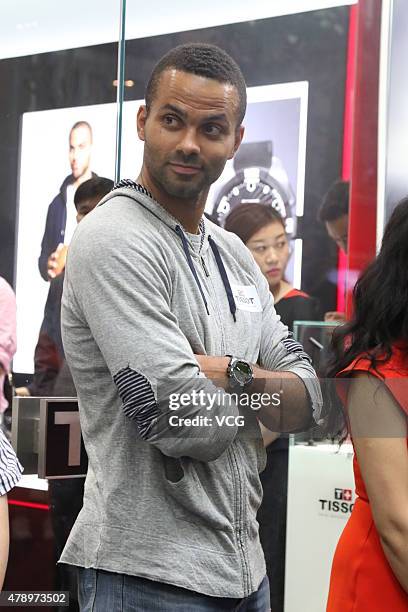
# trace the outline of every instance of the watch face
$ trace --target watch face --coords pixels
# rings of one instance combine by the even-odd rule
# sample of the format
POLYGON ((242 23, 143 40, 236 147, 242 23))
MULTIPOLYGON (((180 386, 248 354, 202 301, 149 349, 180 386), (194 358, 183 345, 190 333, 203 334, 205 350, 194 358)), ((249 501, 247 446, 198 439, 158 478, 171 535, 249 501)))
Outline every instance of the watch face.
POLYGON ((213 214, 217 219, 218 223, 223 227, 226 217, 233 208, 239 204, 254 203, 261 203, 266 205, 270 205, 277 210, 285 220, 288 215, 288 205, 283 190, 275 180, 271 177, 267 171, 259 168, 250 168, 243 171, 239 171, 236 176, 227 183, 218 195, 214 205, 213 214))
POLYGON ((233 366, 233 370, 235 378, 239 384, 243 385, 249 382, 252 378, 252 369, 250 365, 244 361, 237 360, 233 366))

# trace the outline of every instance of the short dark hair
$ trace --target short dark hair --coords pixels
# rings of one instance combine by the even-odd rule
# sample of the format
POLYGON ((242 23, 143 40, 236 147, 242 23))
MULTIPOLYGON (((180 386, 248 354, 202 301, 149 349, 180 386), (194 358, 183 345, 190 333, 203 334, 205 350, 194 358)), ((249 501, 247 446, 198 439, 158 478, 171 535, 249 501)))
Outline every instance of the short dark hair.
POLYGON ((349 211, 349 182, 341 180, 336 180, 331 186, 325 195, 321 206, 318 213, 318 220, 324 223, 334 221, 345 215, 347 215, 349 211))
POLYGON ((238 124, 241 124, 245 114, 247 101, 246 92, 246 84, 240 68, 232 57, 219 47, 211 44, 193 43, 188 43, 173 48, 160 59, 153 69, 147 85, 145 94, 146 108, 148 113, 156 93, 160 78, 163 72, 171 68, 229 84, 236 88, 239 100, 238 109, 238 124))
POLYGON ((277 210, 270 205, 258 203, 247 203, 237 205, 228 215, 225 220, 224 229, 234 233, 246 244, 251 238, 255 234, 264 227, 273 223, 280 223, 285 231, 285 221, 277 210))
POLYGON ((92 199, 101 199, 112 190, 114 183, 112 180, 104 177, 94 177, 83 182, 76 190, 74 196, 74 202, 76 209, 83 203, 92 199))
POLYGON ((91 142, 93 139, 93 133, 91 125, 86 121, 82 120, 78 121, 71 127, 70 133, 69 131, 69 136, 71 136, 72 132, 77 129, 81 127, 87 128, 89 130, 91 138, 91 142))

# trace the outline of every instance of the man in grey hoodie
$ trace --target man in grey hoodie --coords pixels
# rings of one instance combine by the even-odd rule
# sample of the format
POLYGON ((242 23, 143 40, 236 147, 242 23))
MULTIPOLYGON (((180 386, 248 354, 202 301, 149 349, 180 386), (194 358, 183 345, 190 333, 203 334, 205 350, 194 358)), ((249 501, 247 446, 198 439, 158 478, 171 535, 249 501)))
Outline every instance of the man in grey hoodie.
POLYGON ((258 612, 269 611, 269 593, 256 516, 261 497, 259 473, 266 463, 259 422, 274 430, 293 431, 308 427, 313 416, 319 418, 321 399, 317 378, 302 347, 292 340, 275 312, 271 292, 250 253, 238 238, 205 219, 203 213, 208 190, 238 149, 244 130, 242 123, 246 106, 246 86, 239 67, 224 51, 212 45, 190 44, 171 49, 155 66, 146 89, 146 102, 137 113, 138 137, 144 141, 143 165, 137 182, 122 180, 80 224, 69 248, 62 307, 63 342, 78 393, 81 425, 89 460, 83 505, 60 561, 78 566, 81 610, 163 612, 234 610, 258 612))

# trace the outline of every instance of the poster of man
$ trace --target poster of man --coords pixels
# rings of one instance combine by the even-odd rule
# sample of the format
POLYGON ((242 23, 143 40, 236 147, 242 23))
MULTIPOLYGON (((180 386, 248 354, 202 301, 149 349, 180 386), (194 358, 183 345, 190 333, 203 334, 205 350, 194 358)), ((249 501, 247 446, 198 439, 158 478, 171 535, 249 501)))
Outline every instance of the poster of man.
POLYGON ((49 287, 49 281, 60 273, 64 267, 67 248, 76 226, 76 212, 74 204, 74 195, 78 186, 95 175, 113 178, 114 170, 116 115, 115 104, 49 110, 25 113, 22 117, 21 136, 19 190, 15 284, 18 305, 17 328, 19 343, 13 366, 15 372, 33 373, 33 359, 49 287))
MULTIPOLYGON (((20 189, 17 237, 16 274, 18 351, 14 360, 14 372, 33 373, 33 356, 43 315, 50 280, 64 269, 66 252, 76 224, 73 199, 76 187, 95 174, 113 179, 115 166, 116 104, 98 105, 24 113, 22 123, 20 189)), ((297 219, 303 215, 308 95, 308 82, 294 82, 247 88, 248 106, 245 121, 245 136, 239 153, 234 160, 227 163, 223 173, 210 189, 205 212, 222 225, 225 213, 239 201, 269 201, 285 217, 287 230, 293 244, 292 255, 287 268, 288 279, 300 288, 301 272, 302 240, 296 234, 297 219)), ((135 178, 142 162, 143 146, 136 133, 136 112, 142 100, 124 102, 123 115, 121 178, 135 178)))
POLYGON ((91 125, 86 121, 77 121, 69 131, 69 160, 71 172, 62 182, 59 192, 53 199, 48 208, 44 233, 41 245, 41 253, 39 259, 39 269, 42 277, 47 281, 58 275, 64 266, 67 248, 76 226, 74 199, 75 192, 79 185, 95 175, 91 170, 91 158, 93 137, 91 125))

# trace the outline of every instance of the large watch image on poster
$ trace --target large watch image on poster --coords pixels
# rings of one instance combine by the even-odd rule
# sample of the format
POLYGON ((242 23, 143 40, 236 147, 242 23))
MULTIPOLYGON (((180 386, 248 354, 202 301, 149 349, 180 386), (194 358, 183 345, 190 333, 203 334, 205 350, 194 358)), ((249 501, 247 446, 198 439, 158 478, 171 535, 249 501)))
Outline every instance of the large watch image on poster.
POLYGON ((244 138, 234 158, 228 161, 221 176, 210 189, 206 209, 213 219, 222 226, 229 212, 239 204, 260 203, 274 207, 284 219, 287 233, 292 243, 292 254, 286 270, 286 279, 300 289, 301 279, 302 239, 298 232, 298 221, 303 216, 306 151, 308 92, 308 82, 298 82, 270 85, 248 88, 248 106, 244 121, 245 131, 244 138))
MULTIPOLYGON (((23 113, 21 126, 19 200, 16 259, 17 329, 19 345, 14 361, 14 372, 32 373, 34 368, 34 354, 50 284, 47 275, 46 259, 56 247, 63 254, 69 247, 69 240, 75 230, 76 214, 73 200, 75 188, 84 179, 96 175, 113 178, 114 166, 116 115, 116 104, 101 104, 89 106, 23 113)), ((292 242, 292 255, 286 271, 287 280, 300 289, 301 278, 302 238, 298 234, 299 221, 304 211, 304 190, 307 126, 308 82, 303 81, 248 88, 248 109, 244 120, 245 132, 244 139, 234 159, 228 161, 222 174, 210 189, 205 212, 222 226, 229 211, 240 203, 259 202, 275 207, 285 220, 286 230, 292 242)), ((121 177, 136 179, 142 163, 143 143, 138 138, 136 130, 136 112, 143 99, 124 102, 123 112, 121 177)))

